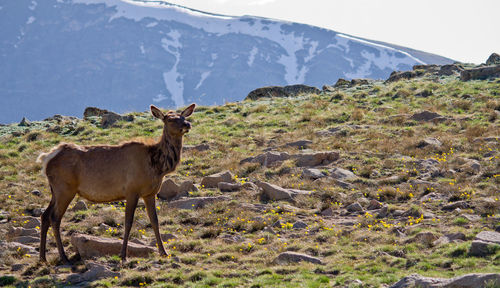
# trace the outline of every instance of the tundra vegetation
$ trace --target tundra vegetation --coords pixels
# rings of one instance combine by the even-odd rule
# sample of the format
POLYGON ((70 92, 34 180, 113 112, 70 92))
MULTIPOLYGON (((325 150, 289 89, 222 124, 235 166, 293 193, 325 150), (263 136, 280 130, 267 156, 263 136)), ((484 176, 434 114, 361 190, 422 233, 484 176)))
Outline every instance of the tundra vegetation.
MULTIPOLYGON (((46 151, 61 142, 74 142, 82 145, 115 144, 135 138, 160 138, 163 123, 153 121, 149 113, 133 112, 134 121, 121 120, 108 128, 101 128, 99 117, 89 117, 85 120, 63 117, 0 127, 0 265, 1 283, 14 286, 46 287, 68 285, 69 275, 86 273, 90 261, 102 265, 115 276, 84 280, 89 287, 133 286, 138 287, 385 287, 410 274, 447 278, 475 272, 498 273, 500 265, 500 249, 493 245, 484 255, 470 255, 471 245, 478 232, 499 230, 500 191, 500 138, 500 79, 461 82, 456 76, 424 75, 412 79, 389 82, 377 81, 289 98, 266 98, 223 105, 198 107, 191 117, 192 129, 185 137, 184 145, 208 144, 209 149, 186 149, 176 171, 167 177, 179 183, 190 179, 199 189, 187 193, 186 198, 226 196, 225 200, 211 203, 195 209, 180 209, 169 207, 173 202, 156 200, 161 234, 168 233, 176 236, 164 241, 168 256, 162 258, 155 252, 144 258, 130 257, 122 264, 118 255, 99 257, 93 260, 81 259, 68 239, 78 233, 120 240, 123 234, 125 202, 118 201, 108 204, 87 203, 87 209, 72 209, 78 199, 72 201, 61 225, 63 244, 73 265, 62 266, 50 229, 48 240, 48 264, 40 263, 36 254, 25 248, 11 249, 13 228, 23 227, 49 203, 51 195, 39 164, 34 161, 41 151, 46 151), (313 167, 300 167, 294 157, 267 165, 244 159, 262 154, 268 151, 286 152, 290 155, 319 151, 339 152, 338 159, 313 167), (227 192, 199 185, 205 176, 230 170, 233 184, 244 184, 236 192, 227 192), (307 191, 289 199, 275 201, 262 196, 260 190, 249 183, 266 182, 283 188, 307 191), (322 264, 304 261, 285 264, 274 260, 285 250, 316 257, 322 264), (306 140, 303 146, 286 145, 298 140, 306 140)), ((139 202, 129 240, 154 246, 155 236, 143 204, 139 202)), ((38 247, 39 241, 27 246, 38 247)))

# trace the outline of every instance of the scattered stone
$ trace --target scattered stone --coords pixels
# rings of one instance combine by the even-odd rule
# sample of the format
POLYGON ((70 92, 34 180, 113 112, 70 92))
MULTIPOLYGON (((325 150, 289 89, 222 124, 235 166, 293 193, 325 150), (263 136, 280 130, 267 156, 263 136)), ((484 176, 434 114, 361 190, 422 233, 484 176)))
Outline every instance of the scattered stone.
POLYGON ((126 121, 130 122, 134 120, 134 116, 131 115, 123 116, 113 112, 109 112, 104 114, 101 116, 101 127, 104 128, 108 128, 112 126, 118 121, 126 121))
POLYGON ((465 69, 459 65, 453 64, 442 65, 437 75, 441 76, 444 75, 446 76, 457 75, 458 75, 465 69))
POLYGON ((172 179, 167 179, 162 182, 158 195, 157 193, 158 198, 165 200, 170 201, 176 197, 178 195, 180 188, 172 179))
POLYGON ((494 254, 496 250, 500 249, 500 233, 492 231, 483 231, 478 233, 475 238, 471 245, 469 252, 470 255, 473 256, 483 257, 492 254, 494 254))
POLYGON ((492 285, 491 287, 496 287, 496 285, 500 285, 500 273, 495 273, 485 274, 475 273, 460 276, 448 279, 444 278, 434 278, 421 276, 417 274, 410 275, 405 277, 388 288, 411 288, 415 287, 430 288, 473 288, 486 287, 485 284, 492 285))
POLYGON ((297 85, 291 85, 282 87, 280 86, 274 86, 259 88, 254 90, 249 93, 245 99, 255 100, 262 98, 285 97, 295 97, 301 94, 318 94, 322 92, 318 88, 299 84, 297 85))
POLYGON ((333 216, 334 212, 333 214, 333 209, 330 207, 320 212, 320 215, 325 216, 333 216))
POLYGON ((13 264, 11 267, 11 271, 14 272, 20 271, 21 270, 26 266, 28 265, 26 264, 13 264))
POLYGON ((417 72, 413 71, 393 71, 390 75, 388 79, 387 78, 386 83, 397 81, 404 79, 408 80, 413 78, 417 77, 417 72))
POLYGON ((272 229, 273 228, 266 226, 268 227, 266 227, 261 231, 265 232, 270 233, 274 235, 278 234, 272 229))
POLYGON ((362 206, 358 203, 357 202, 353 203, 345 207, 347 211, 352 213, 355 212, 362 212, 363 210, 362 206))
POLYGON ((442 207, 442 210, 449 211, 451 211, 457 209, 457 208, 462 209, 466 209, 470 208, 470 205, 465 201, 458 201, 446 205, 442 207))
POLYGON ((242 160, 239 164, 250 163, 258 163, 262 165, 262 166, 269 167, 275 165, 280 162, 290 159, 290 155, 286 152, 269 151, 267 152, 254 157, 250 157, 242 160))
POLYGON ((421 122, 426 122, 438 120, 445 120, 445 117, 437 113, 428 111, 424 111, 417 113, 413 114, 410 118, 410 120, 413 120, 421 122))
POLYGON ((81 200, 79 201, 75 204, 71 210, 74 211, 83 211, 88 210, 88 208, 85 202, 86 201, 81 200))
POLYGON ((35 189, 36 190, 31 191, 31 194, 39 197, 40 195, 41 197, 41 192, 39 190, 35 189))
POLYGON ((240 183, 234 183, 220 182, 219 184, 218 182, 218 187, 221 192, 232 192, 240 190, 242 186, 240 183))
POLYGON ((490 78, 496 78, 500 77, 500 65, 494 65, 492 66, 487 66, 468 69, 462 70, 460 76, 460 80, 464 81, 475 80, 484 80, 490 78))
POLYGON ((255 183, 258 187, 262 189, 262 195, 264 199, 267 199, 277 201, 281 200, 294 202, 293 198, 299 195, 308 195, 311 193, 308 191, 293 189, 287 189, 265 182, 259 181, 255 183))
POLYGON ((280 254, 273 260, 273 263, 283 265, 285 264, 296 263, 303 261, 312 263, 317 264, 322 264, 322 261, 318 258, 314 257, 304 254, 293 252, 284 252, 280 254))
POLYGON ((40 238, 37 236, 38 237, 28 236, 18 236, 20 237, 15 237, 13 240, 13 242, 15 242, 23 244, 27 244, 38 243, 40 242, 40 238))
POLYGON ((218 196, 214 197, 186 197, 170 202, 168 206, 171 208, 184 209, 192 210, 195 209, 202 208, 208 204, 211 203, 230 200, 230 198, 225 196, 218 196))
POLYGON ((464 213, 464 214, 460 215, 463 217, 468 220, 472 222, 476 222, 481 220, 481 217, 479 215, 469 214, 464 213))
POLYGON ((182 150, 185 151, 200 151, 198 152, 206 151, 210 149, 210 145, 206 143, 201 143, 203 144, 193 145, 183 145, 182 150))
POLYGON ((20 227, 13 227, 11 226, 8 231, 7 235, 6 235, 8 239, 12 239, 16 237, 25 236, 39 237, 39 232, 38 230, 34 228, 28 229, 20 227))
POLYGON ((251 182, 246 182, 242 184, 242 188, 249 190, 257 191, 258 190, 258 186, 251 182))
POLYGON ((462 160, 465 162, 461 167, 462 170, 469 173, 474 174, 476 174, 480 172, 481 170, 481 165, 478 160, 472 159, 463 158, 462 160))
POLYGON ((332 179, 343 181, 350 180, 354 180, 357 178, 358 178, 355 174, 348 170, 336 167, 328 170, 329 174, 329 177, 334 178, 332 179))
POLYGON ((372 201, 371 199, 367 208, 367 210, 374 210, 379 209, 383 207, 382 203, 379 202, 379 201, 372 199, 372 201))
POLYGON ((445 234, 435 241, 434 240, 433 245, 437 245, 446 244, 453 242, 464 241, 466 240, 466 238, 465 234, 464 234, 460 232, 457 233, 445 234))
POLYGON ((204 177, 201 182, 201 186, 205 188, 218 188, 218 183, 222 182, 233 183, 233 176, 231 172, 227 171, 222 171, 224 172, 221 172, 204 177))
POLYGON ((84 110, 83 117, 84 115, 84 119, 86 119, 90 117, 100 117, 106 114, 111 112, 105 109, 101 109, 96 107, 88 107, 84 110))
MULTIPOLYGON (((123 241, 119 239, 105 238, 81 234, 76 233, 71 236, 71 243, 81 257, 84 258, 100 257, 108 255, 120 255, 121 247, 123 241)), ((155 253, 155 248, 130 242, 128 244, 128 251, 127 255, 130 257, 140 257, 144 258, 148 257, 150 253, 155 253)))
POLYGON ((384 218, 388 216, 389 214, 388 206, 383 206, 377 214, 376 217, 380 219, 380 218, 384 218))
POLYGON ((180 197, 187 196, 189 192, 197 192, 198 190, 198 189, 191 180, 186 180, 179 185, 179 189, 178 192, 177 197, 180 197))
POLYGON ((225 242, 229 244, 235 243, 239 243, 244 241, 246 239, 239 235, 223 234, 218 237, 218 238, 222 239, 225 242))
POLYGON ((309 167, 321 165, 326 165, 332 162, 337 160, 339 157, 339 153, 337 152, 329 151, 327 152, 316 152, 297 154, 292 156, 296 161, 297 166, 302 167, 309 167))
POLYGON ((328 176, 322 170, 313 168, 304 168, 302 172, 302 177, 308 179, 316 180, 317 179, 322 178, 328 176))
POLYGON ((21 121, 18 125, 19 126, 28 127, 26 126, 31 126, 31 122, 25 117, 23 117, 21 121))
POLYGON ((436 148, 438 148, 442 146, 442 143, 438 139, 429 137, 424 139, 417 144, 417 148, 423 148, 429 146, 436 148))
POLYGON ((293 229, 303 229, 308 227, 309 226, 305 223, 301 221, 298 221, 293 224, 293 229))
POLYGON ((421 232, 417 234, 412 238, 407 241, 408 242, 418 242, 426 245, 430 245, 431 244, 439 238, 438 236, 431 232, 421 232))
POLYGON ((18 253, 25 254, 33 255, 38 254, 38 253, 35 248, 21 243, 15 242, 8 242, 1 240, 0 241, 0 256, 3 256, 5 252, 13 251, 17 251, 18 253))
POLYGON ((486 62, 486 65, 500 65, 500 55, 496 53, 492 53, 489 57, 486 62))
POLYGON ((40 219, 33 217, 29 217, 29 216, 24 218, 24 222, 26 222, 23 226, 23 227, 28 229, 33 228, 40 227, 41 225, 41 223, 40 219))
POLYGON ((90 262, 86 264, 87 271, 81 274, 75 273, 70 275, 66 278, 66 282, 70 284, 76 284, 84 282, 90 282, 98 280, 98 279, 119 277, 121 273, 111 271, 109 267, 103 264, 90 262))

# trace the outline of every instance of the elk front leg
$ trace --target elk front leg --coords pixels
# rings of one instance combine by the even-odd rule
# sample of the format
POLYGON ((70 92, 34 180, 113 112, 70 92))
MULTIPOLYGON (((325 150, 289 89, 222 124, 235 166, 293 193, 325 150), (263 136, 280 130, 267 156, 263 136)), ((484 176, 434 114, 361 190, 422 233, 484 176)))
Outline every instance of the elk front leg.
POLYGON ((165 256, 166 254, 165 250, 164 249, 163 244, 159 230, 158 218, 157 216, 155 204, 155 199, 156 195, 153 195, 148 197, 144 198, 145 205, 151 224, 154 231, 157 245, 159 252, 161 256, 165 256))
POLYGON ((127 248, 130 231, 132 227, 133 223, 134 215, 135 211, 138 201, 138 197, 135 195, 126 199, 125 223, 125 228, 122 247, 121 252, 121 256, 122 262, 125 262, 127 254, 127 248))

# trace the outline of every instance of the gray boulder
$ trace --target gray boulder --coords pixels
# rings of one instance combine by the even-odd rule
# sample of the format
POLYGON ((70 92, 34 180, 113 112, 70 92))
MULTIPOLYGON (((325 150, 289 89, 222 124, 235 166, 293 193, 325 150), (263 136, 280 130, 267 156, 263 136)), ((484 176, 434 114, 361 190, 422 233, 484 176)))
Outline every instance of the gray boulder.
POLYGON ((425 277, 415 274, 405 277, 388 288, 414 288, 412 287, 429 288, 476 288, 483 287, 487 284, 494 285, 491 287, 496 287, 496 285, 500 285, 500 274, 496 273, 486 274, 475 273, 473 274, 469 274, 448 279, 442 278, 437 278, 425 277))
POLYGON ((265 182, 259 181, 255 183, 258 187, 262 189, 262 194, 263 198, 276 201, 282 200, 287 201, 294 202, 294 198, 299 195, 309 195, 311 192, 302 190, 294 189, 286 189, 273 184, 265 182))
POLYGON ((273 260, 273 263, 282 265, 286 264, 302 262, 302 261, 317 264, 322 264, 322 261, 318 258, 314 257, 304 254, 293 252, 284 252, 280 254, 273 260))
POLYGON ((86 264, 87 271, 81 274, 77 273, 71 274, 66 278, 66 282, 71 285, 72 284, 76 284, 84 282, 90 282, 98 280, 98 279, 107 278, 119 277, 121 273, 111 271, 109 267, 103 264, 90 262, 86 264))
POLYGON ((308 179, 316 180, 317 179, 322 178, 327 176, 326 173, 325 173, 319 169, 311 168, 306 168, 302 170, 302 177, 308 179))
POLYGON ((277 162, 281 162, 290 159, 290 155, 286 152, 269 151, 267 152, 254 157, 250 157, 242 160, 239 164, 250 163, 258 163, 266 167, 272 166, 277 164, 277 162))
POLYGON ((437 113, 428 111, 424 111, 417 113, 413 114, 410 118, 410 120, 413 120, 421 122, 426 122, 438 120, 444 120, 445 118, 441 115, 437 113))
POLYGON ((75 204, 71 210, 72 211, 83 211, 88 210, 88 208, 85 202, 86 201, 81 200, 79 201, 75 204))
POLYGON ((500 65, 500 55, 496 53, 492 53, 489 57, 486 62, 486 65, 500 65))
POLYGON ((330 177, 334 179, 342 181, 351 180, 358 178, 355 174, 348 170, 336 167, 328 170, 329 174, 329 178, 330 177))
POLYGON ((231 172, 229 171, 225 171, 221 172, 204 177, 201 182, 201 186, 205 188, 218 188, 218 183, 223 182, 229 183, 233 183, 233 176, 231 172))
POLYGON ((297 154, 292 156, 296 161, 297 166, 302 167, 309 167, 321 165, 326 165, 330 163, 339 159, 339 152, 327 151, 325 152, 313 152, 297 154))
POLYGON ((222 192, 232 192, 240 190, 242 187, 243 186, 239 183, 235 183, 219 182, 218 185, 219 190, 222 192))
POLYGON ((468 69, 461 71, 460 78, 462 81, 477 80, 484 80, 490 78, 496 78, 500 77, 500 65, 495 65, 491 66, 486 66, 468 69))
MULTIPOLYGON (((108 255, 119 255, 120 253, 123 240, 118 239, 98 237, 89 235, 80 234, 76 233, 71 236, 71 245, 77 250, 79 255, 83 258, 101 257, 108 255)), ((155 253, 155 248, 130 242, 128 244, 128 251, 127 255, 130 257, 140 257, 144 258, 149 256, 150 253, 155 253)))
POLYGON ((492 231, 483 231, 478 233, 475 238, 471 245, 469 252, 470 255, 473 256, 483 257, 492 254, 496 251, 500 249, 500 233, 492 231))
POLYGON ((272 86, 259 88, 254 90, 249 93, 245 99, 254 100, 262 98, 285 97, 294 97, 298 96, 302 94, 318 94, 322 92, 318 88, 299 84, 297 85, 291 85, 282 87, 280 86, 272 86))

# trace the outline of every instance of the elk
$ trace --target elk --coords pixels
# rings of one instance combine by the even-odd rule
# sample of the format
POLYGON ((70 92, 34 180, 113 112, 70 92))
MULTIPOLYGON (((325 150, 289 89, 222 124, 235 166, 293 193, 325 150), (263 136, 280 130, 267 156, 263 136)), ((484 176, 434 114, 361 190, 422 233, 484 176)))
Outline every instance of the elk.
POLYGON ((165 175, 175 170, 181 158, 182 142, 183 136, 191 129, 191 123, 186 120, 194 111, 195 104, 192 104, 180 113, 170 111, 165 114, 152 104, 150 109, 153 116, 163 121, 163 132, 159 142, 149 144, 142 142, 128 142, 114 146, 105 145, 91 146, 82 146, 66 143, 60 144, 47 153, 41 153, 36 162, 42 163, 42 174, 46 174, 52 195, 50 203, 41 216, 41 229, 40 260, 46 263, 46 240, 48 228, 52 226, 60 258, 65 263, 70 263, 64 251, 60 233, 60 224, 63 216, 68 206, 76 194, 88 200, 98 203, 126 200, 125 219, 125 228, 121 253, 122 262, 126 260, 128 239, 133 222, 134 214, 139 198, 143 199, 155 236, 160 255, 165 256, 166 254, 159 231, 159 227, 155 203, 155 198, 160 186, 165 175))

